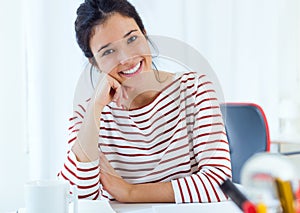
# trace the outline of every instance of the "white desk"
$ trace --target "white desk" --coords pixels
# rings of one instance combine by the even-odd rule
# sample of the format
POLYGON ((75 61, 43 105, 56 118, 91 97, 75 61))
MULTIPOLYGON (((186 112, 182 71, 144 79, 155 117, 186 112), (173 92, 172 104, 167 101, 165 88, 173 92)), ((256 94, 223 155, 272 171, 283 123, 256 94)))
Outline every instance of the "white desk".
MULTIPOLYGON (((118 213, 164 213, 169 212, 176 213, 180 213, 184 212, 189 213, 213 213, 217 212, 228 213, 243 213, 232 201, 228 201, 216 203, 203 203, 181 204, 159 203, 148 203, 134 204, 130 204, 120 203, 115 201, 110 203, 113 210, 118 213)), ((112 212, 106 205, 103 201, 91 201, 100 207, 95 209, 93 204, 93 211, 89 210, 92 208, 78 208, 81 210, 77 213, 84 213, 88 212, 90 213, 95 212, 108 213, 112 212)), ((26 210, 23 208, 18 210, 18 213, 26 213, 26 210)), ((70 213, 73 211, 70 207, 70 213)))
POLYGON ((241 213, 242 211, 231 201, 224 201, 226 202, 212 203, 203 203, 181 204, 160 203, 144 204, 126 204, 115 202, 111 202, 111 205, 114 210, 119 213, 126 213, 130 212, 135 213, 167 213, 165 212, 179 213, 185 212, 192 213, 200 213, 198 212, 205 213, 219 212, 226 213, 241 213))

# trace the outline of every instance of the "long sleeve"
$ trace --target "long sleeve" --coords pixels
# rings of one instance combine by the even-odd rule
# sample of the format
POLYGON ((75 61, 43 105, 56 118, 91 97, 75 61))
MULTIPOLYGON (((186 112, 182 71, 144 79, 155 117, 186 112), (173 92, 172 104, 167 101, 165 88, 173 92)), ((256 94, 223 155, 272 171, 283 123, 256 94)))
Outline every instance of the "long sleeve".
POLYGON ((231 177, 231 166, 228 142, 216 94, 213 88, 213 84, 204 75, 199 77, 196 92, 194 114, 194 126, 191 140, 194 157, 197 163, 198 171, 190 176, 172 180, 172 184, 175 196, 176 203, 203 202, 218 202, 228 199, 221 190, 219 186, 226 179, 231 177))
POLYGON ((91 162, 79 162, 74 154, 71 149, 77 138, 77 134, 83 121, 88 102, 88 100, 83 102, 83 104, 78 104, 74 109, 73 117, 69 119, 70 121, 69 134, 68 147, 69 147, 64 165, 58 175, 59 179, 67 180, 72 185, 76 185, 79 199, 83 198, 88 199, 98 199, 102 193, 100 186, 99 179, 99 171, 100 173, 99 164, 99 160, 91 162))

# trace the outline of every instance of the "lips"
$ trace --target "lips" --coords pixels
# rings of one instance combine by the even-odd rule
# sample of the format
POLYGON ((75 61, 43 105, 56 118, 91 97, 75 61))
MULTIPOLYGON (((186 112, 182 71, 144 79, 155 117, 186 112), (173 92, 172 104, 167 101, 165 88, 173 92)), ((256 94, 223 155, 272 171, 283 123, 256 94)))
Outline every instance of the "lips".
POLYGON ((138 62, 133 68, 126 70, 124 70, 120 72, 118 73, 122 75, 122 76, 129 77, 133 76, 139 73, 140 73, 142 66, 142 61, 138 62))

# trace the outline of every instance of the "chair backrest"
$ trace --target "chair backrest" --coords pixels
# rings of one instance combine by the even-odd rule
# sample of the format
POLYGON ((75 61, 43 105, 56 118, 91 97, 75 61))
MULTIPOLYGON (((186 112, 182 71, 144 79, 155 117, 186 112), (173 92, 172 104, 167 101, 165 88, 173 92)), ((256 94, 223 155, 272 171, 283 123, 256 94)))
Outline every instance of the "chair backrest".
POLYGON ((231 161, 232 163, 232 178, 234 183, 240 183, 240 173, 242 168, 244 164, 250 157, 256 153, 261 152, 270 151, 270 141, 268 124, 264 113, 261 107, 255 104, 251 103, 226 103, 221 105, 221 109, 223 116, 228 139, 229 140, 231 161))

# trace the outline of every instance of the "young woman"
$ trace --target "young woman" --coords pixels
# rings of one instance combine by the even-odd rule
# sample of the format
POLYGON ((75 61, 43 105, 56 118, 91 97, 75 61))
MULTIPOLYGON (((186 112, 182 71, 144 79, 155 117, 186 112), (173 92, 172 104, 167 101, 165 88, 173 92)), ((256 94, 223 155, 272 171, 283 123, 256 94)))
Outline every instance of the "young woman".
POLYGON ((87 0, 78 7, 75 27, 78 44, 92 65, 97 68, 100 73, 100 77, 92 95, 77 103, 74 109, 74 115, 71 119, 69 150, 65 164, 59 174, 60 178, 67 180, 78 188, 79 198, 94 199, 115 199, 121 202, 210 202, 221 201, 227 199, 218 186, 225 180, 231 177, 231 168, 228 143, 216 95, 212 84, 205 75, 200 75, 194 72, 174 74, 153 69, 150 49, 146 31, 140 18, 134 7, 125 0, 87 0))

